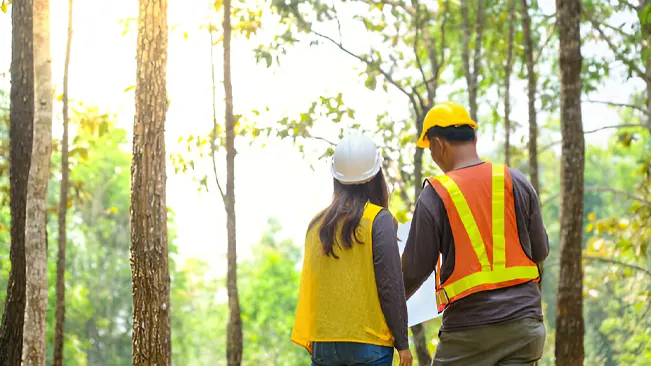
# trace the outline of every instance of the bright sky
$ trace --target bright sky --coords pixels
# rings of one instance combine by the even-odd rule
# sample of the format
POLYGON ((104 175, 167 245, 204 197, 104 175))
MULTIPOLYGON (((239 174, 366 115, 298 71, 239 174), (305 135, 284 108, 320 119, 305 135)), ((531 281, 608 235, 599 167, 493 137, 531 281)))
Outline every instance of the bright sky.
MULTIPOLYGON (((262 114, 260 122, 274 121, 282 112, 294 116, 303 111, 320 95, 343 91, 346 103, 357 110, 356 118, 368 125, 374 123, 376 115, 387 109, 395 119, 406 117, 407 105, 402 95, 390 89, 390 94, 368 91, 358 75, 359 64, 333 47, 296 46, 282 59, 280 67, 271 70, 256 64, 251 47, 269 38, 273 28, 261 31, 260 37, 247 43, 240 37, 234 42, 232 59, 235 112, 239 113, 271 106, 272 114, 262 114)), ((259 242, 269 217, 276 216, 284 227, 283 235, 301 245, 307 224, 313 215, 329 202, 332 182, 326 162, 304 159, 289 142, 271 141, 262 149, 239 140, 236 164, 236 184, 239 252, 244 256, 250 255, 250 247, 259 242), (308 166, 314 162, 314 172, 308 166)), ((137 0, 84 0, 75 2, 70 87, 71 99, 98 105, 106 111, 118 115, 120 126, 131 132, 134 109, 134 91, 123 91, 135 82, 136 23, 125 36, 123 20, 137 17, 137 0)), ((172 28, 169 38, 167 82, 171 103, 167 118, 166 138, 168 154, 185 150, 176 143, 179 137, 208 132, 212 125, 212 116, 209 41, 207 32, 198 28, 205 20, 208 1, 169 0, 169 23, 172 28)), ((198 184, 188 175, 175 175, 168 160, 168 205, 176 212, 177 242, 183 257, 200 257, 214 264, 215 271, 225 271, 226 236, 224 207, 214 188, 208 193, 197 193, 198 184)), ((61 90, 68 10, 66 1, 53 1, 51 16, 53 78, 58 95, 61 90)), ((0 14, 0 87, 8 91, 11 48, 10 14, 0 14)), ((617 113, 604 105, 585 104, 583 110, 585 128, 590 129, 617 123, 617 113)), ((590 98, 625 102, 632 87, 640 84, 614 80, 590 98)), ((512 88, 515 102, 512 119, 526 126, 527 120, 525 83, 518 80, 512 88)), ((361 49, 368 40, 356 32, 343 33, 357 35, 344 40, 355 49, 361 49)), ((61 104, 55 103, 54 135, 61 135, 61 104)), ((223 86, 219 84, 217 90, 219 122, 223 120, 223 86)), ((217 79, 221 80, 222 49, 218 45, 215 49, 217 79)), ((480 149, 488 154, 495 142, 480 138, 480 149)), ((603 141, 607 133, 590 135, 588 142, 603 141)), ((541 1, 547 13, 554 12, 552 0, 541 1)), ((220 156, 220 180, 225 181, 224 156, 220 156)), ((600 48, 585 46, 584 54, 604 52, 600 48)), ((206 161, 197 168, 204 172, 211 172, 211 165, 206 161)), ((322 31, 336 34, 336 30, 325 27, 322 31)), ((324 147, 315 143, 314 148, 324 147)))

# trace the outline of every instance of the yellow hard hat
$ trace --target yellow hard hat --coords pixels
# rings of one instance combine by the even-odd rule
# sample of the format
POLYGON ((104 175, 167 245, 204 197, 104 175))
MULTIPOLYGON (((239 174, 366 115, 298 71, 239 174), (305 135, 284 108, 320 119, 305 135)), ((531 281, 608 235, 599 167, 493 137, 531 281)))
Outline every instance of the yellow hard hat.
POLYGON ((469 114, 465 108, 458 104, 451 102, 447 102, 438 104, 431 108, 424 119, 422 131, 416 145, 422 148, 429 148, 430 144, 426 134, 429 129, 436 126, 443 127, 470 125, 475 131, 477 128, 477 124, 471 119, 469 114))

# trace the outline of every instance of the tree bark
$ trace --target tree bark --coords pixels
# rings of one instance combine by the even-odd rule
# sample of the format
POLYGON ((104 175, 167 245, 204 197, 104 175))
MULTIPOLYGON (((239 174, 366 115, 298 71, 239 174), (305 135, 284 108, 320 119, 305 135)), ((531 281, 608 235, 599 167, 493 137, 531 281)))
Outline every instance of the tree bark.
POLYGON ((513 52, 515 29, 516 15, 515 11, 516 4, 516 0, 509 0, 509 10, 510 18, 508 35, 507 56, 505 71, 505 83, 504 106, 505 145, 505 164, 510 166, 510 135, 511 131, 510 116, 510 81, 512 69, 513 52))
POLYGON ((460 4, 462 16, 463 30, 463 36, 462 59, 464 65, 466 81, 468 86, 469 106, 469 112, 472 120, 477 122, 478 105, 477 107, 478 84, 478 80, 481 69, 481 53, 483 37, 484 7, 484 1, 477 1, 477 12, 475 22, 475 47, 472 65, 470 63, 470 25, 468 11, 467 0, 461 0, 460 4))
MULTIPOLYGON (((647 117, 647 127, 651 132, 651 22, 647 19, 645 24, 642 25, 642 33, 646 41, 643 49, 647 51, 647 56, 645 62, 645 70, 646 80, 645 80, 647 91, 647 109, 646 113, 647 117)), ((651 6, 651 0, 647 0, 640 3, 640 11, 644 11, 645 7, 651 6)))
POLYGON ((560 270, 557 300, 556 323, 556 343, 555 348, 556 364, 566 366, 583 365, 584 357, 584 332, 582 284, 583 279, 582 260, 584 169, 584 140, 581 111, 581 72, 582 64, 580 30, 581 1, 577 0, 556 0, 557 26, 560 40, 559 65, 561 76, 561 126, 562 138, 560 236, 560 270))
POLYGON ((524 50, 528 80, 528 107, 529 129, 529 141, 528 145, 529 155, 529 162, 530 180, 533 187, 539 195, 540 190, 539 185, 537 139, 538 130, 537 121, 537 112, 535 107, 537 83, 537 76, 534 67, 534 49, 531 31, 531 20, 529 14, 528 0, 522 0, 521 7, 521 12, 523 20, 523 28, 524 50))
POLYGON ((69 95, 68 91, 69 81, 69 70, 72 36, 73 0, 69 0, 67 40, 64 65, 63 88, 63 107, 62 111, 63 117, 63 131, 61 151, 61 171, 60 196, 58 218, 58 246, 57 267, 56 290, 55 321, 53 366, 63 366, 63 359, 65 311, 65 279, 66 257, 67 231, 67 218, 69 174, 69 135, 68 131, 69 119, 69 95))
POLYGON ((12 6, 12 46, 10 108, 10 190, 11 236, 10 252, 11 268, 9 275, 5 308, 0 329, 0 365, 12 366, 21 364, 23 344, 23 332, 26 298, 25 229, 26 222, 27 190, 31 161, 33 133, 34 107, 33 13, 32 2, 25 0, 14 0, 12 6))
POLYGON ((27 195, 25 246, 26 268, 26 302, 23 341, 23 366, 44 366, 46 358, 46 318, 48 302, 47 261, 47 249, 45 228, 47 209, 47 189, 49 178, 52 135, 52 91, 50 47, 50 0, 33 0, 34 30, 34 100, 35 104, 33 134, 32 161, 30 168, 27 195))
POLYGON ((411 327, 414 339, 416 351, 416 355, 419 363, 419 365, 425 365, 427 366, 431 364, 432 360, 431 356, 428 350, 426 337, 425 330, 425 326, 422 324, 418 324, 411 327))
POLYGON ((230 313, 227 332, 227 360, 229 366, 240 366, 242 358, 243 347, 242 324, 237 283, 237 257, 236 232, 235 193, 234 189, 235 171, 235 158, 236 152, 234 143, 235 137, 235 122, 233 110, 233 100, 231 70, 231 35, 232 31, 231 20, 231 0, 225 0, 223 5, 224 9, 223 27, 224 31, 223 41, 224 49, 224 65, 225 116, 227 160, 226 202, 228 254, 227 255, 228 266, 227 275, 227 288, 229 309, 230 313))
POLYGON ((133 158, 131 173, 131 265, 133 288, 133 365, 171 365, 170 293, 167 224, 166 187, 165 123, 168 104, 166 86, 167 45, 168 41, 167 0, 140 0, 138 24, 136 99, 136 113, 134 123, 133 158))

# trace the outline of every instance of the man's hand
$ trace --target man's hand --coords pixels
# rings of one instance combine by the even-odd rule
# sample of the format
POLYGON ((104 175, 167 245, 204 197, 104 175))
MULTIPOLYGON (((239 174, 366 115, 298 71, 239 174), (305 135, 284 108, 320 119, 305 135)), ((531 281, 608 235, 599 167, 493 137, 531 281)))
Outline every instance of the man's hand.
POLYGON ((410 350, 408 349, 404 349, 406 350, 399 351, 400 362, 399 366, 412 366, 413 358, 410 350))

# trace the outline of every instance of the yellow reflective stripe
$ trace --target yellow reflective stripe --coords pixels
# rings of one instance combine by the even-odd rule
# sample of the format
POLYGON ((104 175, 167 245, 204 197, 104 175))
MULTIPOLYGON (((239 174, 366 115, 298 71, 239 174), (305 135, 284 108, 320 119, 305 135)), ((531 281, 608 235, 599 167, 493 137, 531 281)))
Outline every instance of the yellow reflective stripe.
POLYGON ((447 175, 436 177, 436 178, 444 187, 449 194, 464 226, 465 229, 469 236, 471 244, 480 263, 483 272, 490 272, 491 268, 483 241, 479 230, 473 215, 462 192, 455 182, 447 175))
POLYGON ((493 244, 493 270, 505 268, 506 263, 505 242, 505 166, 500 164, 494 164, 492 167, 492 222, 493 244))
POLYGON ((440 305, 444 305, 448 303, 448 300, 443 290, 439 291, 436 291, 436 300, 437 306, 440 305))
POLYGON ((508 281, 520 279, 529 279, 533 280, 539 277, 538 267, 534 266, 519 266, 517 267, 513 267, 505 268, 491 272, 477 272, 460 279, 455 282, 448 285, 444 286, 445 291, 449 298, 452 298, 468 290, 477 286, 489 284, 496 284, 508 281))

